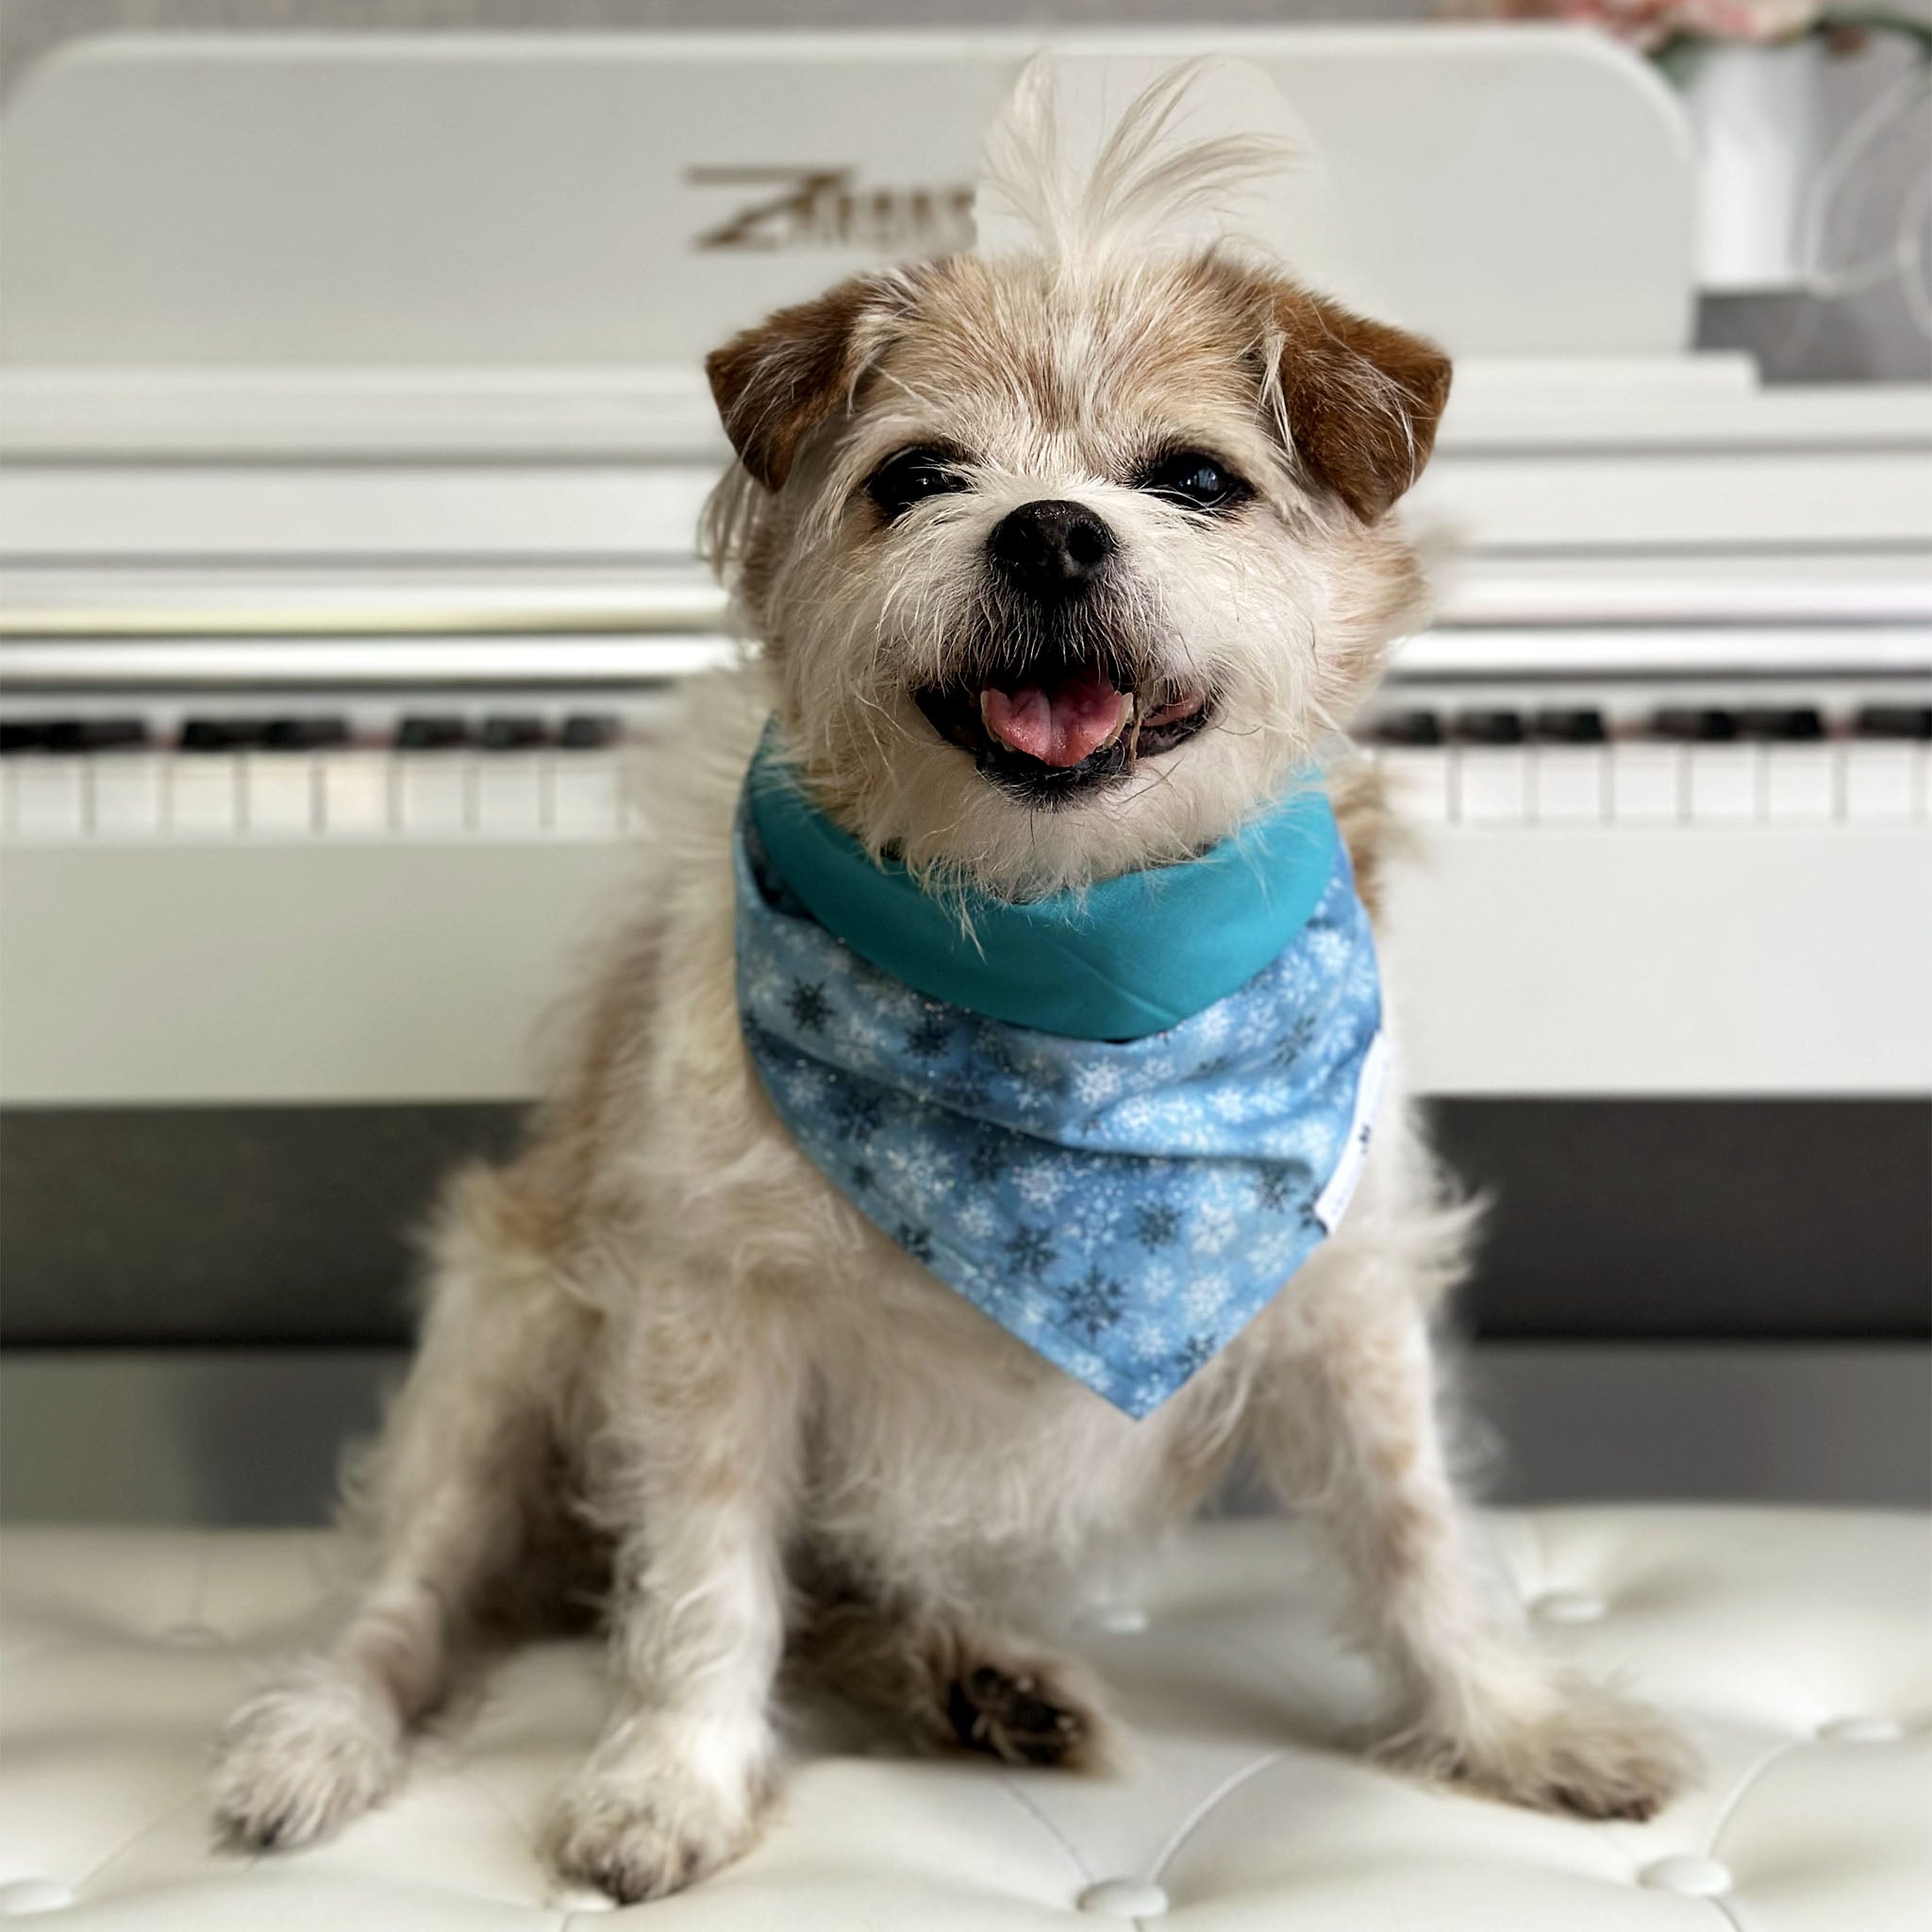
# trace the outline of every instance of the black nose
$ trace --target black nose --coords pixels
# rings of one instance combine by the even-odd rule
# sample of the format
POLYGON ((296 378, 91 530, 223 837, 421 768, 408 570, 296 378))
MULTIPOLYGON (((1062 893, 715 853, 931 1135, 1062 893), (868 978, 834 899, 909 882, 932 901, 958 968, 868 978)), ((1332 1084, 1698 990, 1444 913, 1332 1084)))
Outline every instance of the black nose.
POLYGON ((1080 504, 1062 500, 1041 500, 1012 510, 993 530, 989 546, 994 564, 1016 587, 1035 596, 1049 598, 1077 594, 1092 581, 1117 545, 1108 526, 1080 504))

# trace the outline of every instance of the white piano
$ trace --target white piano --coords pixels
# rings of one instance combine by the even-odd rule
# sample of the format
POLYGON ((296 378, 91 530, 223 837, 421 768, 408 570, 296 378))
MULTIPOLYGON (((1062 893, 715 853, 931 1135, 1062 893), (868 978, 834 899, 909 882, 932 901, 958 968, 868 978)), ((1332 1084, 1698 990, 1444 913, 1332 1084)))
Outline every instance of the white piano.
MULTIPOLYGON (((696 512, 725 455, 696 361, 727 330, 868 260, 962 245, 979 135, 1031 46, 1019 37, 252 37, 92 40, 26 75, 0 126, 0 221, 8 236, 0 411, 0 1100, 15 1121, 54 1110, 501 1104, 532 1091, 536 1024, 640 832, 625 764, 671 717, 678 679, 730 654, 721 597, 693 557, 696 512)), ((1419 1084, 1445 1099, 1915 1099, 1932 1084, 1932 388, 1765 389, 1745 358, 1690 353, 1692 175, 1683 122, 1650 69, 1587 35, 1443 29, 1216 32, 1279 80, 1312 146, 1291 215, 1323 280, 1447 342, 1459 373, 1437 455, 1408 510, 1441 557, 1439 609, 1359 731, 1426 825, 1426 855, 1403 882, 1400 1020, 1419 1084)), ((1208 44, 1177 30, 1061 39, 1134 70, 1208 44)))

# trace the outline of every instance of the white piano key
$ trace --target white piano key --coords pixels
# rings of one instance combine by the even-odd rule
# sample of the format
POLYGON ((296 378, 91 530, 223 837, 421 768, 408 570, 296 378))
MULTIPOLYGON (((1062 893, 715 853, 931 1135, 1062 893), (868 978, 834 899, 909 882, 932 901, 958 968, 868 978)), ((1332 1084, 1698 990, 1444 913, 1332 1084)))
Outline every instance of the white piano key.
POLYGON ((1688 817, 1698 823, 1749 823, 1758 818, 1761 753, 1756 744, 1710 743, 1690 746, 1686 758, 1686 797, 1688 817))
POLYGON ((617 757, 592 753, 564 753, 551 762, 551 824, 553 831, 567 836, 614 836, 621 828, 623 808, 620 765, 617 757))
POLYGON ((1534 754, 1534 816, 1541 823, 1570 824, 1600 823, 1606 815, 1607 756, 1601 745, 1557 745, 1539 748, 1534 754))
POLYGON ((1657 823, 1676 821, 1682 815, 1681 754, 1676 745, 1640 740, 1615 743, 1609 753, 1611 816, 1617 822, 1657 823))
POLYGON ((302 753, 271 751, 247 755, 244 764, 247 829, 253 835, 308 836, 317 830, 317 770, 311 758, 302 753))
POLYGON ((1774 823, 1817 822, 1832 820, 1838 809, 1837 749, 1829 743, 1820 742, 1774 743, 1766 749, 1763 774, 1765 818, 1774 823))
POLYGON ((76 756, 28 755, 12 757, 8 762, 12 781, 11 828, 23 837, 41 838, 78 837, 86 830, 86 785, 85 759, 76 756))
POLYGON ((95 836, 108 838, 146 838, 160 833, 163 824, 163 760, 150 753, 115 752, 94 759, 92 774, 91 823, 95 836))
POLYGON ((453 834, 468 830, 470 824, 470 760, 459 753, 443 751, 397 755, 395 761, 399 827, 406 833, 453 834))
POLYGON ((546 779, 548 760, 540 753, 492 752, 479 758, 475 766, 475 825, 480 833, 515 836, 540 834, 547 827, 546 779))
POLYGON ((387 753, 374 750, 353 750, 329 753, 320 759, 320 824, 328 835, 371 836, 389 832, 391 820, 391 762, 387 753))
POLYGON ((1529 817, 1529 752, 1519 746, 1461 746, 1457 753, 1456 809, 1458 819, 1465 824, 1521 824, 1529 817))
POLYGON ((1375 756, 1380 768, 1387 776, 1398 807, 1418 819, 1432 823, 1445 822, 1450 818, 1451 773, 1450 754, 1444 749, 1394 747, 1380 749, 1375 756))
POLYGON ((178 837, 229 837, 242 830, 242 792, 240 758, 225 754, 183 753, 169 759, 167 776, 167 817, 170 833, 178 837))
POLYGON ((1843 774, 1844 816, 1852 821, 1907 821, 1916 815, 1919 748, 1909 742, 1876 741, 1854 741, 1845 745, 1843 774))

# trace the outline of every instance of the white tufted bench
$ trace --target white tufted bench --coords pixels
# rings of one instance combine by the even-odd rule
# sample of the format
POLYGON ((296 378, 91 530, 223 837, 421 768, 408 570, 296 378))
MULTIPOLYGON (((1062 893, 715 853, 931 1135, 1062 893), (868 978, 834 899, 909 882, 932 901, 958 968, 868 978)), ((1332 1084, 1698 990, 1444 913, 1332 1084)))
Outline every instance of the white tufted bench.
MULTIPOLYGON (((1316 1555, 1280 1524, 1243 1521, 1191 1532, 1141 1591, 1089 1614, 1083 1638, 1136 1733, 1139 1765, 1112 1782, 1005 1771, 986 1761, 907 1762, 813 1724, 773 1831, 754 1856, 704 1889, 634 1911, 662 1932, 986 1932, 1159 1921, 1193 1932, 1901 1932, 1932 1924, 1932 1543, 1917 1517, 1704 1508, 1555 1510, 1498 1520, 1505 1555, 1551 1641, 1594 1668, 1621 1673, 1683 1719, 1707 1759, 1707 1781, 1650 1825, 1591 1825, 1429 1790, 1308 1742, 1357 1707, 1362 1677, 1324 1634, 1316 1555)), ((594 1652, 583 1642, 541 1645, 502 1666, 487 1699, 423 1747, 405 1795, 329 1844, 290 1858, 242 1862, 210 1854, 200 1783, 214 1726, 263 1664, 315 1634, 334 1544, 321 1535, 32 1530, 5 1537, 0 1706, 0 1915, 51 1912, 47 1925, 164 1932, 585 1932, 604 1901, 551 1895, 530 1852, 533 1822, 594 1728, 600 1696, 594 1652)))

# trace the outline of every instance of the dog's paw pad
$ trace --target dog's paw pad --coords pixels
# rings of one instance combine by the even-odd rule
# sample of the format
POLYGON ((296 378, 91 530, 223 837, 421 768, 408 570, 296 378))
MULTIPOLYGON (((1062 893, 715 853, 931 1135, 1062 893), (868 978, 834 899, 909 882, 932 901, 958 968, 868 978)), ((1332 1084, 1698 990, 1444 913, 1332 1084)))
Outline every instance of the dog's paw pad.
POLYGON ((1100 1754, 1105 1724, 1096 1708, 1062 1680, 1062 1673, 1054 1665, 1010 1666, 981 1663, 963 1671, 947 1689, 947 1713, 957 1745, 965 1749, 984 1752, 1010 1764, 1049 1767, 1090 1768, 1100 1754))

